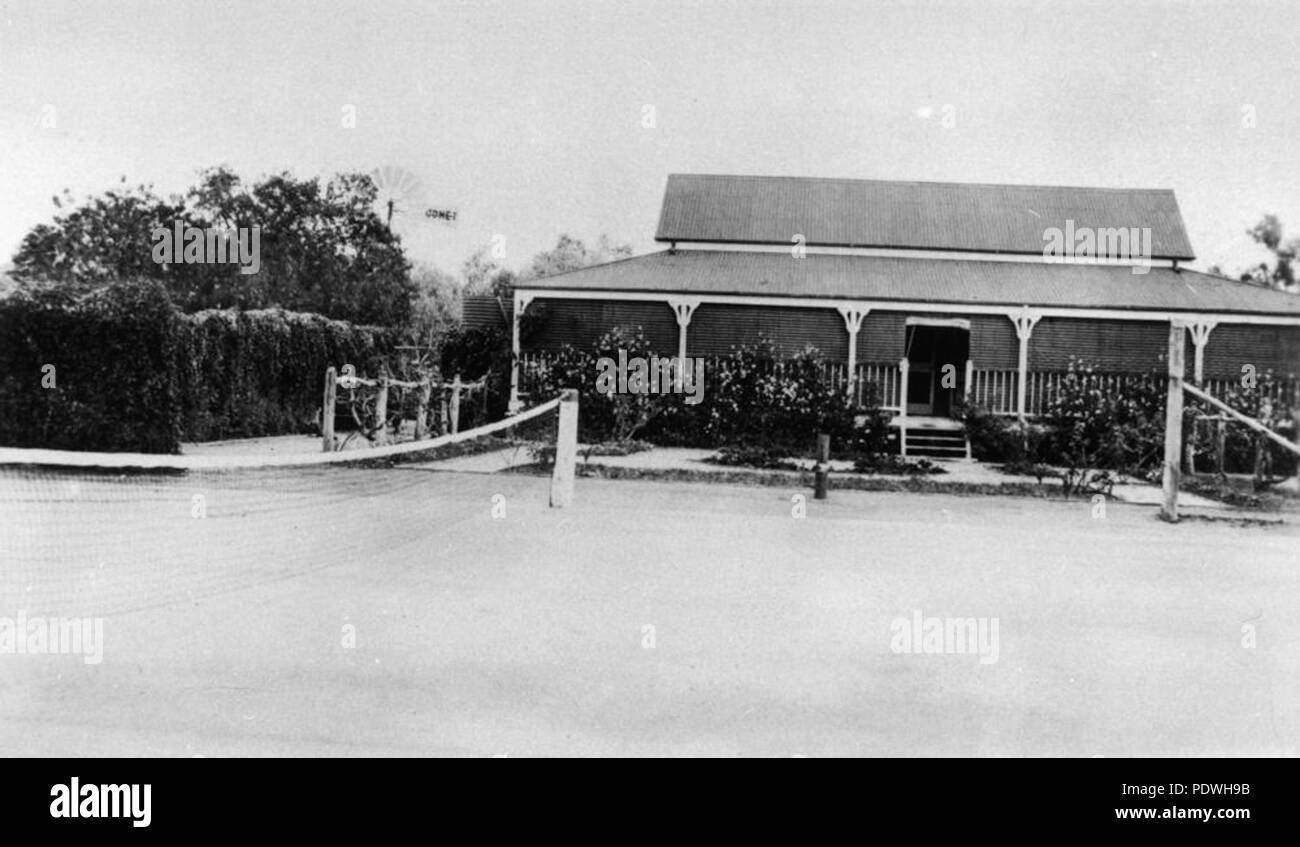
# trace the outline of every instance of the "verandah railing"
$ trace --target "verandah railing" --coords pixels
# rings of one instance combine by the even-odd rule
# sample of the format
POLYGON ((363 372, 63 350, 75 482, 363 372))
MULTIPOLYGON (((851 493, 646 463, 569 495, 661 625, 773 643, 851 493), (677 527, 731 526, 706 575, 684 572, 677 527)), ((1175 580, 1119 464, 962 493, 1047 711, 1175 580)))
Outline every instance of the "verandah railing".
MULTIPOLYGON (((973 368, 967 398, 969 403, 997 415, 1014 415, 1018 413, 1019 372, 1015 369, 985 369, 973 368)), ((1068 375, 1067 371, 1029 371, 1025 385, 1025 411, 1028 416, 1035 417, 1045 414, 1054 395, 1068 375)), ((1122 392, 1134 389, 1150 376, 1139 374, 1094 373, 1092 377, 1096 386, 1105 392, 1122 392)))
MULTIPOLYGON (((899 411, 902 393, 900 369, 898 363, 865 362, 856 364, 857 379, 854 399, 859 405, 868 400, 869 386, 875 387, 875 402, 879 403, 883 410, 899 411)), ((534 393, 551 367, 556 355, 542 351, 522 353, 520 357, 520 392, 526 395, 534 393)), ((822 377, 833 388, 843 387, 847 379, 847 363, 830 361, 818 362, 822 377)), ((705 380, 710 380, 736 365, 730 357, 705 357, 705 380)), ((767 361, 757 365, 762 372, 768 373, 780 370, 784 364, 778 361, 767 361)))
MULTIPOLYGON (((996 415, 1016 415, 1019 374, 1016 369, 985 369, 971 367, 966 394, 966 401, 996 415)), ((899 362, 860 362, 856 364, 857 380, 854 400, 860 404, 867 399, 868 386, 875 386, 876 400, 884 410, 899 411, 904 393, 899 362)), ((1029 371, 1026 382, 1026 415, 1038 418, 1046 413, 1052 398, 1068 375, 1068 371, 1029 371)), ((1093 378, 1102 390, 1108 392, 1132 392, 1143 382, 1154 379, 1163 386, 1164 376, 1148 374, 1094 373, 1093 378)), ((546 352, 532 352, 521 355, 520 387, 523 392, 532 392, 553 358, 546 352)), ((1287 408, 1300 404, 1300 380, 1260 382, 1259 389, 1270 402, 1287 408)), ((1206 379, 1203 384, 1204 390, 1219 399, 1224 399, 1243 389, 1240 379, 1206 379)), ((843 387, 847 379, 847 362, 824 361, 818 364, 824 378, 833 387, 843 387)), ((705 357, 705 378, 734 366, 734 361, 728 357, 705 357)), ((765 362, 761 367, 774 370, 782 367, 780 362, 765 362)))
MULTIPOLYGON (((976 369, 972 370, 968 401, 995 415, 1017 415, 1017 391, 1019 375, 1016 369, 976 369)), ((1047 413, 1051 401, 1069 375, 1069 371, 1031 371, 1027 374, 1025 403, 1027 416, 1038 417, 1047 413)), ((1095 386, 1106 393, 1133 393, 1142 385, 1153 381, 1163 389, 1166 378, 1162 375, 1094 372, 1091 377, 1095 386)), ((1300 380, 1260 381, 1256 389, 1260 396, 1276 406, 1291 408, 1300 403, 1300 380)), ((1202 389, 1221 401, 1245 390, 1240 379, 1208 379, 1203 382, 1202 389)))

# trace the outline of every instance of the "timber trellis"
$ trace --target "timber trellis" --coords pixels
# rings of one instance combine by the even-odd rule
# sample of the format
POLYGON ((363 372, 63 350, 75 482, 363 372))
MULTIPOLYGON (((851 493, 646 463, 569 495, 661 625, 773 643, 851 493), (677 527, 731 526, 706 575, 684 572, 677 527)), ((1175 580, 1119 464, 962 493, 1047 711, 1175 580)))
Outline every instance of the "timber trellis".
MULTIPOLYGON (((1290 442, 1261 422, 1238 411, 1202 388, 1185 382, 1185 338, 1188 326, 1174 321, 1170 329, 1169 344, 1166 409, 1165 453, 1163 471, 1163 503, 1160 516, 1171 523, 1179 521, 1178 495, 1181 479, 1184 394, 1189 394, 1215 408, 1224 415, 1239 422, 1300 457, 1300 444, 1290 442)), ((1295 386, 1288 384, 1274 392, 1275 397, 1265 397, 1263 402, 1290 401, 1298 432, 1300 432, 1300 405, 1295 405, 1295 386)), ((1300 463, 1296 474, 1300 477, 1300 463)))
MULTIPOLYGON (((436 418, 438 435, 458 434, 462 394, 469 395, 479 391, 485 397, 486 377, 475 382, 462 382, 458 373, 450 383, 431 377, 414 381, 407 381, 386 377, 367 379, 348 372, 339 377, 334 366, 326 370, 321 418, 322 450, 329 453, 341 447, 336 443, 334 414, 338 401, 338 388, 353 391, 359 388, 375 389, 374 404, 366 420, 361 420, 353 403, 352 410, 363 436, 371 440, 374 434, 382 444, 386 440, 390 417, 388 413, 390 391, 394 389, 416 392, 417 401, 414 420, 414 439, 418 441, 430 436, 430 418, 434 392, 439 392, 436 418)), ((397 427, 400 431, 403 410, 406 403, 398 408, 397 427)))

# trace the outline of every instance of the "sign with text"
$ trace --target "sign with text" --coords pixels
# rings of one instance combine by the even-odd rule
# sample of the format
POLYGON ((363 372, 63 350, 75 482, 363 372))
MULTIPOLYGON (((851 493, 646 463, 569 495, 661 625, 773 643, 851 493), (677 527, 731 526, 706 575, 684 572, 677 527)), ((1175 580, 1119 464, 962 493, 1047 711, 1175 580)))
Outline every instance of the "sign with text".
POLYGON ((457 210, 429 207, 424 210, 423 216, 426 220, 454 225, 458 216, 457 210))

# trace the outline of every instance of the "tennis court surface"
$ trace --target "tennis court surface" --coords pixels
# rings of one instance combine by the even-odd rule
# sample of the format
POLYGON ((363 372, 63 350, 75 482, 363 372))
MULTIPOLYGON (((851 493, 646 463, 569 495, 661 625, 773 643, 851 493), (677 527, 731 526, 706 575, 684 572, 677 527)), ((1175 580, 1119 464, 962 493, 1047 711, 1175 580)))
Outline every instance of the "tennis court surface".
POLYGON ((1296 755, 1300 726, 1300 541, 1295 529, 1159 523, 1149 508, 1112 505, 1100 520, 1088 503, 836 491, 795 519, 792 490, 579 479, 573 508, 547 509, 548 478, 523 475, 326 467, 233 474, 121 478, 0 471, 0 613, 103 619, 102 662, 75 655, 0 654, 0 755, 929 755, 1296 755), (998 619, 998 661, 982 664, 976 655, 895 653, 891 622, 914 615, 998 619))

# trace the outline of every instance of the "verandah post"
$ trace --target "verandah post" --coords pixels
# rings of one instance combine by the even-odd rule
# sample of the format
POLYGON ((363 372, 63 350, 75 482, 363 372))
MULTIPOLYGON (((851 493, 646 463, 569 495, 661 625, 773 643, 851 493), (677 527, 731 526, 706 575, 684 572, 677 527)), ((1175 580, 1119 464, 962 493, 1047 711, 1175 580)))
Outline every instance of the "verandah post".
POLYGON ((521 358, 521 322, 524 311, 535 295, 515 290, 513 297, 513 307, 511 315, 511 340, 512 344, 510 386, 510 393, 507 410, 507 415, 513 415, 522 410, 523 404, 519 397, 519 382, 521 358))
POLYGON ((909 361, 905 356, 899 363, 900 384, 899 391, 899 404, 900 410, 898 418, 900 433, 900 452, 903 457, 907 457, 907 402, 909 374, 909 361))
POLYGON ((1185 342, 1186 326, 1174 320, 1171 324, 1168 348, 1168 380, 1166 406, 1165 446, 1163 476, 1163 501, 1161 517, 1170 522, 1178 522, 1177 499, 1181 473, 1180 465, 1182 456, 1183 382, 1185 367, 1185 342))
POLYGON ((848 393, 854 397, 857 380, 857 341, 863 320, 871 309, 854 306, 839 306, 838 311, 845 323, 848 339, 846 371, 848 383, 848 393))

